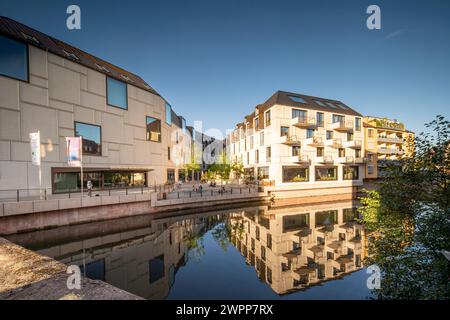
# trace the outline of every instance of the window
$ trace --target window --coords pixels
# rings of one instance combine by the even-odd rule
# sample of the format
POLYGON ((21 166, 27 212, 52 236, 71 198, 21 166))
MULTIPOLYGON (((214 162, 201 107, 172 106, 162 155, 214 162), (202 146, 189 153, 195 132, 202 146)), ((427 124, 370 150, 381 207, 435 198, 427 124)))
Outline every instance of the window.
POLYGON ((337 115, 333 114, 332 118, 332 122, 335 123, 343 123, 345 121, 345 117, 341 115, 337 115))
POLYGON ((266 239, 267 247, 270 249, 272 249, 272 235, 268 233, 267 234, 267 241, 266 239))
POLYGON ((264 146, 265 142, 264 144, 264 132, 261 132, 260 135, 260 146, 264 146))
POLYGON ((168 147, 168 159, 170 162, 171 158, 171 149, 172 148, 168 147))
POLYGON ((163 255, 149 261, 149 283, 153 283, 163 278, 165 274, 164 265, 164 255, 163 255))
POLYGON ((307 103, 303 98, 295 96, 289 95, 287 96, 292 100, 296 102, 305 104, 307 103))
POLYGON ((309 221, 309 213, 304 214, 288 215, 287 215, 283 217, 283 223, 282 221, 283 226, 282 231, 283 229, 283 233, 302 230, 301 229, 309 227, 310 222, 309 221))
POLYGON ((355 118, 355 130, 357 131, 361 131, 361 118, 355 118))
POLYGON ((355 158, 361 158, 361 149, 355 149, 355 158))
POLYGON ((255 163, 259 163, 259 150, 256 150, 255 153, 255 163))
POLYGON ((317 112, 316 117, 316 123, 318 127, 324 127, 324 114, 321 112, 317 112))
POLYGON ((250 149, 253 149, 254 145, 254 136, 251 136, 250 139, 250 149))
POLYGON ((27 45, 23 43, 16 41, 4 36, 0 35, 0 74, 5 76, 24 81, 28 81, 28 52, 27 45))
POLYGON ((338 109, 335 105, 329 102, 325 103, 332 108, 334 109, 338 109))
POLYGON ((269 179, 269 167, 261 167, 259 168, 258 169, 258 179, 262 180, 263 179, 269 179))
POLYGON ((326 106, 322 101, 318 100, 314 100, 315 103, 322 107, 326 107, 326 106))
POLYGON ((185 131, 186 127, 186 121, 183 117, 181 121, 182 125, 182 130, 185 131))
POLYGON ((82 137, 83 150, 83 154, 91 155, 96 156, 101 156, 102 152, 101 147, 101 127, 96 125, 87 124, 79 122, 75 122, 75 136, 82 137))
POLYGON ((271 162, 271 147, 267 147, 266 150, 266 162, 271 162))
POLYGON ((371 138, 373 137, 373 129, 368 129, 368 137, 371 138))
POLYGON ((306 119, 307 117, 307 112, 303 110, 296 109, 292 109, 292 119, 298 118, 301 119, 306 119))
POLYGON ((293 146, 292 149, 292 156, 300 156, 301 152, 301 147, 299 146, 293 146))
POLYGON ((266 112, 265 115, 265 124, 266 128, 268 126, 270 126, 271 122, 271 112, 270 110, 266 112))
POLYGON ((151 117, 147 116, 146 119, 146 124, 147 140, 150 141, 157 142, 161 142, 161 120, 151 117))
POLYGON ((316 181, 322 181, 337 180, 337 168, 335 167, 316 167, 315 171, 316 181))
POLYGON ((344 110, 348 110, 348 108, 342 104, 336 104, 338 107, 344 110))
POLYGON ((314 136, 314 134, 315 130, 313 129, 307 129, 307 138, 313 138, 314 136))
POLYGON ((244 147, 244 151, 247 151, 247 140, 248 139, 244 138, 244 143, 243 141, 244 147))
POLYGON ((347 135, 347 141, 353 141, 354 137, 354 134, 350 132, 348 132, 347 135))
POLYGON ((370 175, 374 174, 374 165, 368 165, 367 167, 367 171, 368 175, 370 175))
POLYGON ((101 260, 94 261, 80 266, 80 270, 83 275, 90 279, 95 280, 105 281, 105 259, 101 259, 101 260))
POLYGON ((259 130, 259 119, 257 116, 255 119, 255 131, 259 130))
POLYGON ((343 148, 339 148, 338 153, 339 155, 338 156, 342 158, 343 157, 345 157, 345 149, 343 148))
MULTIPOLYGON (((316 227, 320 227, 329 225, 333 225, 337 223, 338 221, 338 210, 329 210, 327 211, 315 212, 315 217, 316 227)), ((317 239, 319 243, 324 241, 323 238, 317 238, 317 239)))
POLYGON ((316 153, 317 155, 317 157, 323 157, 324 155, 324 148, 322 147, 317 147, 316 153))
POLYGON ((127 92, 127 84, 121 81, 108 77, 107 78, 107 104, 111 106, 116 107, 127 110, 128 109, 127 92))
POLYGON ((248 151, 247 153, 247 165, 251 164, 250 163, 250 156, 248 151))
POLYGON ((283 136, 287 136, 288 138, 289 134, 289 127, 282 126, 281 129, 281 134, 282 138, 283 136))
POLYGON ((284 167, 282 168, 283 174, 283 183, 298 182, 305 182, 309 180, 309 169, 305 167, 284 167))
POLYGON ((169 125, 173 124, 172 123, 172 110, 171 106, 167 103, 166 102, 165 109, 165 113, 166 123, 169 125))
POLYGON ((358 180, 359 178, 359 167, 357 166, 344 166, 343 169, 343 179, 346 180, 358 180))
POLYGON ((173 169, 168 169, 167 172, 167 182, 170 183, 174 183, 175 181, 175 170, 173 169))
POLYGON ((326 139, 329 140, 333 139, 334 138, 334 134, 333 131, 326 131, 326 139))

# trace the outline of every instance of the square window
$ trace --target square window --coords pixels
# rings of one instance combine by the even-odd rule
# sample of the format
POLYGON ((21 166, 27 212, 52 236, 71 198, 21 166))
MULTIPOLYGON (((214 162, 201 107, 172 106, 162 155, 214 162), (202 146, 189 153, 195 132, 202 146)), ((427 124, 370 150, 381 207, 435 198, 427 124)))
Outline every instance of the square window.
POLYGON ((0 74, 8 77, 23 81, 28 81, 28 50, 27 45, 21 42, 16 41, 7 37, 0 35, 0 74))
POLYGON ((75 137, 82 137, 82 144, 83 154, 97 156, 102 156, 101 143, 101 128, 100 126, 83 123, 79 122, 75 122, 75 137))
POLYGON ((108 77, 107 78, 107 104, 111 106, 120 108, 126 110, 128 109, 127 88, 127 84, 124 82, 108 77))
POLYGON ((147 116, 146 119, 146 124, 147 140, 150 141, 157 142, 161 142, 161 120, 151 117, 147 116))

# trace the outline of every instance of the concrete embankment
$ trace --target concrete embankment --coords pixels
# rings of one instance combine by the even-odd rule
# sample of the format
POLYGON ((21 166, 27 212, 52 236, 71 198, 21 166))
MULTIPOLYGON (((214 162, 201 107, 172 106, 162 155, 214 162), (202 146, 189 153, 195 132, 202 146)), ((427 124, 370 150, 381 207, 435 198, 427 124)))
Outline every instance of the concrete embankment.
POLYGON ((91 280, 83 277, 81 279, 81 290, 69 290, 67 286, 67 281, 70 275, 66 273, 67 266, 52 259, 41 255, 14 244, 0 237, 0 300, 139 300, 140 298, 103 282, 91 280))
MULTIPOLYGON (((262 193, 254 193, 252 194, 241 194, 221 196, 207 196, 199 198, 193 198, 165 200, 149 200, 141 201, 137 200, 124 203, 116 203, 84 206, 85 199, 82 201, 78 207, 46 211, 36 211, 31 213, 13 214, 0 214, 0 236, 51 228, 119 218, 149 214, 156 214, 170 212, 189 210, 202 210, 220 207, 232 206, 258 202, 266 202, 270 199, 262 193)), ((105 199, 100 199, 98 203, 103 203, 105 199)))

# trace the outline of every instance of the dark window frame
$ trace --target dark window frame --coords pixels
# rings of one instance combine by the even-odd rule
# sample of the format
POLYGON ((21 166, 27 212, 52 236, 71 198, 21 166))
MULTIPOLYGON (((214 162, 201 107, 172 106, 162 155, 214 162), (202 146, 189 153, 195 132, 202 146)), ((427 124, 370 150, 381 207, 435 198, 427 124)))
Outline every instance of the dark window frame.
POLYGON ((17 78, 4 74, 0 72, 0 76, 25 83, 30 83, 30 47, 29 43, 17 39, 9 36, 5 34, 1 34, 0 36, 2 36, 6 38, 20 43, 25 45, 26 47, 26 53, 27 69, 26 67, 27 75, 26 80, 21 79, 17 78))
POLYGON ((162 143, 162 120, 154 117, 152 116, 146 116, 145 118, 146 136, 146 141, 151 142, 158 143, 162 143), (150 118, 154 119, 161 122, 160 123, 159 129, 160 127, 159 141, 152 140, 148 138, 147 124, 148 126, 147 119, 150 118))
POLYGON ((115 78, 110 76, 105 75, 106 94, 106 102, 107 106, 108 106, 128 111, 129 107, 128 98, 128 83, 115 78), (108 85, 108 79, 112 79, 122 83, 125 84, 126 102, 126 108, 112 104, 109 103, 109 99, 108 98, 109 94, 108 85))
MULTIPOLYGON (((78 121, 74 121, 74 137, 80 137, 76 133, 76 127, 77 123, 81 124, 86 125, 97 127, 100 129, 100 152, 99 154, 89 153, 85 153, 84 150, 84 144, 83 142, 82 149, 82 155, 100 157, 104 156, 103 155, 102 148, 103 150, 102 135, 102 129, 101 125, 98 125, 84 122, 78 121)), ((84 137, 81 135, 82 136, 84 141, 84 137)))

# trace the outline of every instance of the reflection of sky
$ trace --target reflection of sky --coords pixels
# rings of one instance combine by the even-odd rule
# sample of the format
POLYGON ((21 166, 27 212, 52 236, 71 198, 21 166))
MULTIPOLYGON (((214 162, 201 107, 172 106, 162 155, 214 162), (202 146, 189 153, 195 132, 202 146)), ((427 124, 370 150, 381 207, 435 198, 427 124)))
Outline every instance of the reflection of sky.
POLYGON ((89 125, 80 123, 76 123, 76 134, 77 136, 81 136, 86 140, 91 140, 96 142, 97 143, 101 143, 100 138, 100 128, 96 126, 89 125))
POLYGON ((16 77, 22 79, 27 79, 27 72, 26 65, 26 60, 25 62, 22 60, 26 59, 26 47, 10 40, 4 37, 0 37, 0 47, 2 48, 0 54, 0 69, 2 73, 12 77, 16 77), (20 52, 22 54, 17 54, 20 52))

